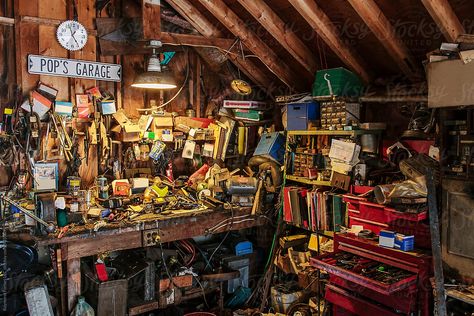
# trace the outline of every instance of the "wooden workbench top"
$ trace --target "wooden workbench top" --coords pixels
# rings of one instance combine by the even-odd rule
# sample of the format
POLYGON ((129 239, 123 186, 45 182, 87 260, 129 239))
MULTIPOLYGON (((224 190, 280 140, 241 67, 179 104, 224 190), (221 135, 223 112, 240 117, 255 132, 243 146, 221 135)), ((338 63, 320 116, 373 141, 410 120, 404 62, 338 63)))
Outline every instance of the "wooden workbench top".
POLYGON ((36 245, 43 246, 57 244, 68 244, 69 248, 68 254, 71 254, 71 246, 93 242, 94 246, 98 250, 102 248, 115 248, 111 245, 116 243, 117 247, 115 250, 141 247, 141 235, 143 231, 152 230, 158 230, 161 238, 161 242, 165 242, 189 238, 210 233, 216 233, 231 230, 236 230, 265 224, 266 220, 263 216, 251 216, 251 208, 235 208, 231 210, 217 210, 209 209, 193 212, 187 212, 180 214, 157 215, 145 221, 122 221, 110 223, 106 227, 101 227, 98 231, 94 231, 94 223, 84 225, 80 225, 70 228, 62 238, 58 238, 56 234, 52 234, 42 237, 36 237, 36 245), (218 229, 211 229, 218 225, 218 229))

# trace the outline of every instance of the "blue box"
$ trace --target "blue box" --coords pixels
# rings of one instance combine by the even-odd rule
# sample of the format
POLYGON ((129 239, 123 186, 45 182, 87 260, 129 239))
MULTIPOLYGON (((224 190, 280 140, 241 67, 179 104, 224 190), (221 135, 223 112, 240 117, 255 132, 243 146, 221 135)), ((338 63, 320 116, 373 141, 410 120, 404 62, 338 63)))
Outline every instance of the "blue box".
POLYGON ((312 101, 311 102, 301 103, 289 103, 287 106, 287 130, 291 131, 294 130, 307 130, 310 121, 316 120, 320 118, 320 114, 319 103, 312 101))
POLYGON ((395 237, 395 232, 386 230, 381 230, 379 234, 379 246, 388 247, 388 248, 392 248, 394 247, 395 237))
POLYGON ((412 235, 408 236, 401 234, 397 233, 395 236, 395 242, 394 247, 397 249, 404 251, 412 251, 414 248, 414 236, 412 235))
POLYGON ((267 133, 262 135, 253 155, 254 156, 262 156, 270 159, 282 165, 284 161, 285 147, 285 137, 281 133, 277 132, 267 133))
POLYGON ((240 256, 241 256, 254 253, 253 252, 253 244, 249 241, 240 241, 242 242, 238 242, 235 246, 235 255, 240 256))

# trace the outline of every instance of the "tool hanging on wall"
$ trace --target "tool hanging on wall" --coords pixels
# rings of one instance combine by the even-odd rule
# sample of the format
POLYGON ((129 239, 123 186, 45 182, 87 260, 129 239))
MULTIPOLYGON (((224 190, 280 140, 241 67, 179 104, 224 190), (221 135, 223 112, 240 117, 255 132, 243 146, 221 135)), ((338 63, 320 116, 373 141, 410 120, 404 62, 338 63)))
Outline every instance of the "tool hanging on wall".
POLYGON ((51 118, 60 143, 62 152, 63 152, 65 159, 69 162, 73 157, 71 151, 73 144, 67 132, 64 119, 63 119, 59 116, 55 114, 51 114, 51 118))
POLYGON ((40 140, 40 119, 38 115, 33 111, 33 98, 31 93, 29 99, 30 112, 26 114, 27 124, 27 131, 28 135, 27 140, 27 145, 26 147, 31 157, 34 157, 36 152, 39 148, 40 140))

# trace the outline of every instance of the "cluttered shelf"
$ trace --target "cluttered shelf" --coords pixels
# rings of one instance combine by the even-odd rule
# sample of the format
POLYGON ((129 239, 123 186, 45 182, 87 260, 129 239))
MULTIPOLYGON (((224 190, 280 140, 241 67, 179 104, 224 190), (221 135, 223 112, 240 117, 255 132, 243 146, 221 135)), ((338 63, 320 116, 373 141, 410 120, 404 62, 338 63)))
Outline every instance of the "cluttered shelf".
POLYGON ((323 236, 333 238, 336 232, 335 231, 325 230, 314 230, 311 228, 300 225, 290 222, 285 222, 286 225, 288 225, 296 227, 303 230, 311 232, 316 233, 323 236))
POLYGON ((378 133, 381 131, 379 130, 364 130, 360 129, 358 130, 292 130, 287 132, 288 137, 289 136, 315 136, 319 135, 338 136, 353 136, 351 137, 372 133, 378 133))
POLYGON ((330 186, 332 182, 328 181, 324 181, 308 179, 308 178, 291 175, 286 175, 286 179, 292 181, 298 182, 306 184, 315 185, 326 186, 330 186))

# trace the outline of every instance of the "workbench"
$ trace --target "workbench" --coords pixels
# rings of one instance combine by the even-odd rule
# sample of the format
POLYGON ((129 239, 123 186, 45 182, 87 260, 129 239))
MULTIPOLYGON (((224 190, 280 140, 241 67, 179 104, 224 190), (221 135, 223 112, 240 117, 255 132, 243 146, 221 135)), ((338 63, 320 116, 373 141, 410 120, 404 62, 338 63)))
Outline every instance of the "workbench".
POLYGON ((248 228, 265 224, 268 220, 263 216, 251 216, 251 208, 235 208, 231 210, 216 210, 208 209, 196 212, 188 212, 181 214, 173 214, 158 216, 154 219, 141 222, 117 222, 101 228, 96 233, 91 225, 85 225, 73 227, 61 238, 51 234, 43 237, 35 237, 37 246, 48 246, 55 245, 61 249, 61 261, 67 263, 67 284, 68 310, 71 311, 75 304, 77 296, 81 295, 81 271, 80 266, 81 258, 106 252, 144 247, 144 237, 148 232, 158 233, 161 243, 191 238, 212 233, 217 233, 248 228))

